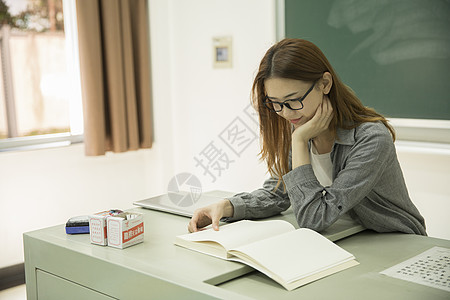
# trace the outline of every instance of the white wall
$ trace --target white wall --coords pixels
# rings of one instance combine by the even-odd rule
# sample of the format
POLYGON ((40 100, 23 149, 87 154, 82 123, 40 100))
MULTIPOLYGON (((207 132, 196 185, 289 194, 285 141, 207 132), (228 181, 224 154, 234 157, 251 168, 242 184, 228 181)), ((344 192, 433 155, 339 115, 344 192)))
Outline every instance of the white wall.
POLYGON ((450 144, 433 144, 398 141, 396 145, 397 152, 411 199, 425 218, 428 235, 434 237, 446 239, 450 239, 450 195, 448 188, 450 181, 450 144))
POLYGON ((44 227, 65 223, 72 216, 83 215, 112 208, 127 208, 131 206, 132 201, 144 198, 150 194, 163 193, 163 185, 157 171, 163 170, 163 165, 158 159, 161 155, 161 146, 156 144, 153 150, 144 150, 116 155, 110 154, 103 157, 84 157, 84 144, 78 144, 73 146, 31 151, 0 153, 0 196, 2 215, 0 219, 0 228, 2 228, 2 240, 0 250, 0 268, 9 265, 15 264, 23 261, 22 238, 22 233, 44 227))
MULTIPOLYGON (((85 157, 82 144, 59 148, 31 151, 0 153, 0 199, 2 238, 0 249, 0 268, 23 262, 22 233, 40 228, 64 223, 70 217, 112 208, 130 208, 133 201, 165 192, 170 178, 180 172, 191 172, 199 178, 205 190, 216 189, 235 191, 251 190, 260 186, 266 176, 264 165, 258 162, 257 154, 259 150, 258 141, 253 141, 240 156, 235 155, 218 136, 237 116, 257 134, 257 126, 243 111, 249 102, 250 89, 253 75, 264 52, 275 39, 274 14, 274 0, 232 0, 228 1, 210 0, 150 0, 151 38, 155 142, 152 149, 120 154, 108 154, 103 157, 85 157), (196 164, 194 160, 211 141, 234 161, 214 182, 196 164), (212 68, 212 36, 232 36, 234 53, 233 68, 218 70, 212 68)), ((399 150, 399 156, 412 198, 426 218, 430 235, 450 239, 448 216, 450 202, 444 187, 447 182, 450 153, 437 154, 429 153, 424 148, 416 152, 407 147, 399 150)))
MULTIPOLYGON (((232 190, 249 189, 248 184, 257 185, 264 179, 264 167, 254 156, 260 151, 257 139, 238 156, 218 137, 237 116, 257 135, 258 131, 257 124, 245 115, 244 110, 250 103, 250 91, 254 74, 264 53, 275 40, 275 4, 273 0, 222 1, 200 0, 192 1, 172 0, 170 33, 172 50, 172 97, 174 143, 175 172, 187 171, 195 174, 201 180, 203 188, 210 189, 215 187, 232 190), (206 174, 200 166, 196 166, 194 157, 203 158, 200 154, 211 141, 231 162, 226 169, 226 163, 220 163, 225 170, 219 173, 213 166, 210 170, 217 179, 213 182, 212 176, 206 174), (232 37, 233 65, 231 69, 213 69, 213 37, 228 36, 232 37), (236 180, 242 174, 242 170, 255 170, 255 178, 248 180, 236 180)), ((244 129, 239 126, 238 131, 244 129)))

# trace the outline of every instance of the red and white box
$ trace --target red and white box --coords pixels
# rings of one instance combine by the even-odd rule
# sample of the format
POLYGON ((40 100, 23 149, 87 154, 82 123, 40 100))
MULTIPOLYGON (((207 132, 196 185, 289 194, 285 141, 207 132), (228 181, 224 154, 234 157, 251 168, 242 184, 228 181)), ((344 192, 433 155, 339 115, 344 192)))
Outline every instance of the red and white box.
POLYGON ((91 243, 106 246, 107 244, 107 224, 106 220, 113 215, 116 215, 123 212, 120 210, 108 210, 110 211, 105 211, 94 214, 89 216, 89 221, 90 239, 91 243))
POLYGON ((136 244, 143 242, 144 238, 144 223, 142 214, 128 212, 124 212, 115 216, 112 216, 107 219, 108 245, 109 246, 118 248, 123 249, 136 244))

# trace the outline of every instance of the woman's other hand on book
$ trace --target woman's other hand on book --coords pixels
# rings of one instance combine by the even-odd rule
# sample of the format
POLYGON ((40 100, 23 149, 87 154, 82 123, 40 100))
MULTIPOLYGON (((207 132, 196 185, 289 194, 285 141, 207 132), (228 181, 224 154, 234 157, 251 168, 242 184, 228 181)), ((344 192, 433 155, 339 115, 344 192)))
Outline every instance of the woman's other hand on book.
POLYGON ((234 209, 232 204, 227 198, 218 202, 202 208, 196 210, 189 223, 188 228, 189 232, 195 232, 200 230, 204 227, 212 224, 213 229, 217 231, 219 230, 219 222, 221 218, 226 217, 232 217, 234 213, 234 209))

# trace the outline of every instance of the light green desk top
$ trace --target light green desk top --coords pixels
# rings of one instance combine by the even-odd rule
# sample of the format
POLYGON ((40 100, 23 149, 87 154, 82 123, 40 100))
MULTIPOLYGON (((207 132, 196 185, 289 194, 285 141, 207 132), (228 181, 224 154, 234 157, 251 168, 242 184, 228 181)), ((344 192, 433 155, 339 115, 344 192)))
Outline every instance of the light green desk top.
MULTIPOLYGON (((450 241, 413 235, 397 234, 378 234, 371 231, 364 231, 336 243, 354 255, 361 264, 289 292, 270 279, 246 266, 212 257, 173 245, 174 237, 187 232, 188 218, 140 208, 135 208, 130 210, 144 214, 145 238, 143 243, 122 250, 89 244, 89 235, 65 235, 64 224, 24 234, 25 261, 28 299, 36 299, 40 291, 41 274, 80 286, 89 291, 94 291, 106 296, 121 299, 203 299, 213 298, 230 299, 298 299, 302 296, 308 299, 449 299, 449 293, 436 289, 388 277, 378 273, 434 246, 450 247, 450 241)), ((79 295, 69 293, 64 299, 76 299, 79 295)), ((289 215, 280 217, 289 219, 289 215)))

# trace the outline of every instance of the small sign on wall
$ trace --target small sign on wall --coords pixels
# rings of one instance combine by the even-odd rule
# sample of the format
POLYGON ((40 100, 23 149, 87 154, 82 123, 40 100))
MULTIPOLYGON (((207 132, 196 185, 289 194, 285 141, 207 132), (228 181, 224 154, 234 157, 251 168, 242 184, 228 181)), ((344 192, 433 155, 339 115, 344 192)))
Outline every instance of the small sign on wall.
POLYGON ((226 37, 213 37, 213 68, 232 68, 232 39, 231 35, 226 37))

